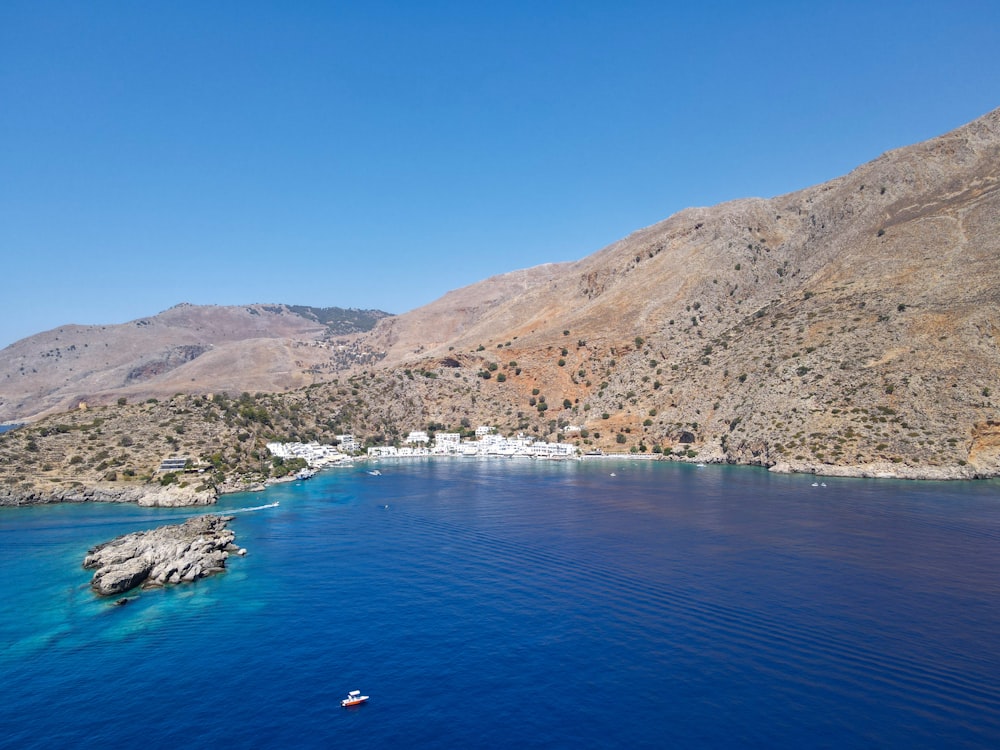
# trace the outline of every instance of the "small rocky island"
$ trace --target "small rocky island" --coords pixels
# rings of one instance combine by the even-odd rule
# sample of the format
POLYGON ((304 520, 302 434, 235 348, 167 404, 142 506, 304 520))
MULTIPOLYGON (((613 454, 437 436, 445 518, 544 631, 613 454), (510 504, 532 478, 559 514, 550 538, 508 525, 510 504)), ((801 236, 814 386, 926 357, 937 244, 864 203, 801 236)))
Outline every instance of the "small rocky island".
POLYGON ((234 545, 235 533, 226 526, 232 517, 213 515, 203 515, 189 519, 182 524, 170 525, 124 535, 90 549, 83 562, 84 569, 96 569, 90 586, 100 596, 112 596, 124 593, 138 586, 149 588, 197 580, 223 571, 230 552, 242 555, 247 551, 234 545))

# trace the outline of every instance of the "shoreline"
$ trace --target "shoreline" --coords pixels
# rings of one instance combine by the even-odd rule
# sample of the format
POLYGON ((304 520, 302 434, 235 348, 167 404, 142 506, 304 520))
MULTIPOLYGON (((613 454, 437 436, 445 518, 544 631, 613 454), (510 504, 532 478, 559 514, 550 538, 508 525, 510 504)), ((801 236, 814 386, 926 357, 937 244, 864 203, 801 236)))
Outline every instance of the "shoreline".
MULTIPOLYGON (((587 454, 571 457, 535 457, 525 456, 438 454, 427 453, 390 456, 368 456, 352 457, 352 461, 320 467, 318 472, 353 467, 358 464, 374 464, 381 460, 404 461, 416 459, 482 460, 587 461, 646 461, 679 463, 697 466, 742 466, 763 469, 776 474, 799 474, 806 476, 890 480, 927 481, 986 481, 999 478, 997 474, 982 474, 969 467, 923 467, 901 466, 887 462, 858 465, 795 464, 780 462, 772 464, 731 462, 717 455, 693 458, 647 454, 615 453, 587 454)), ((272 485, 305 481, 309 478, 291 476, 251 483, 226 483, 217 489, 197 491, 190 487, 150 485, 114 486, 109 483, 82 484, 75 487, 35 487, 19 489, 15 487, 0 487, 0 507, 18 507, 32 505, 97 502, 136 504, 143 507, 202 507, 215 505, 222 495, 263 491, 272 485)))
POLYGON ((982 481, 1000 478, 1000 473, 984 474, 976 471, 971 467, 926 467, 904 466, 890 462, 853 465, 839 465, 783 462, 767 463, 760 462, 744 463, 728 460, 720 456, 699 456, 694 458, 680 457, 675 455, 618 453, 584 454, 572 457, 556 457, 542 458, 526 456, 438 454, 423 453, 391 456, 378 456, 356 457, 355 461, 376 462, 380 460, 444 459, 477 460, 519 460, 567 461, 614 460, 667 462, 700 466, 721 465, 759 468, 778 474, 800 474, 804 476, 925 481, 982 481))

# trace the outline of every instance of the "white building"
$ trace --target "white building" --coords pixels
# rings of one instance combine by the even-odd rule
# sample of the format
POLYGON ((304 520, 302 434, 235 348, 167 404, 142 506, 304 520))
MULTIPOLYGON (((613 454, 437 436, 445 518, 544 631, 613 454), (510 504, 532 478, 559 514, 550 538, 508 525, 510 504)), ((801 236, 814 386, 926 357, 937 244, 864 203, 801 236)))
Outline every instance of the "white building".
POLYGON ((439 454, 453 454, 460 452, 461 442, 461 435, 458 433, 437 433, 435 437, 434 443, 432 451, 439 454))
POLYGON ((271 442, 266 444, 268 451, 274 456, 284 458, 300 458, 305 460, 310 467, 320 467, 341 462, 350 462, 350 457, 341 453, 333 446, 320 444, 315 442, 309 443, 289 442, 291 443, 271 442))
POLYGON ((537 457, 542 458, 567 458, 576 455, 577 450, 575 445, 567 443, 558 443, 536 442, 531 447, 531 453, 537 457))
POLYGON ((398 448, 390 446, 377 446, 368 449, 368 456, 397 456, 401 457, 433 455, 492 456, 536 458, 569 458, 577 455, 577 447, 569 443, 550 443, 539 441, 522 433, 514 437, 506 437, 495 432, 495 428, 487 426, 477 427, 476 434, 478 439, 462 441, 460 433, 437 433, 431 448, 426 447, 426 443, 429 439, 425 431, 411 431, 406 441, 408 445, 398 448))
POLYGON ((340 449, 345 452, 352 453, 360 448, 358 445, 353 434, 344 434, 336 436, 340 444, 340 449))

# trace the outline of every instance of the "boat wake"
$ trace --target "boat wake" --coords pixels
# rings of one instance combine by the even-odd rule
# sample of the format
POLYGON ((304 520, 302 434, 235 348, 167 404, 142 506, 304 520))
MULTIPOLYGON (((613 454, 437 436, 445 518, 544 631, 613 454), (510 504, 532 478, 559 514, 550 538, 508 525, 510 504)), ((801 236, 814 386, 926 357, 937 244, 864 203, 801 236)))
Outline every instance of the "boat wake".
POLYGON ((276 507, 280 504, 277 501, 272 503, 263 505, 245 508, 229 510, 224 511, 225 514, 231 514, 251 512, 276 507))

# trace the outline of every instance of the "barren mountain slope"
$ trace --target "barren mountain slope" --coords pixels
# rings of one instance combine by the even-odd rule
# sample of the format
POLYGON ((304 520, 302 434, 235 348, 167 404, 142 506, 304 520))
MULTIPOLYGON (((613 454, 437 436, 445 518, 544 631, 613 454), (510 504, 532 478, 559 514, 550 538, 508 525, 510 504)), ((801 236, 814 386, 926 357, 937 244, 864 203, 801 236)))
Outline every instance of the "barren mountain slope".
MULTIPOLYGON (((68 325, 18 341, 0 352, 0 421, 31 418, 49 411, 62 411, 81 402, 106 403, 119 397, 146 398, 189 392, 280 390, 313 383, 335 371, 354 334, 331 338, 339 323, 321 321, 316 316, 337 311, 272 305, 256 305, 227 307, 180 304, 160 314, 119 325, 97 326, 68 325)), ((376 311, 341 311, 348 320, 347 330, 363 325, 365 317, 377 319, 387 315, 376 311)))
POLYGON ((386 364, 434 350, 435 345, 457 348, 535 334, 532 340, 550 341, 568 327, 586 335, 616 341, 663 331, 670 319, 690 318, 688 306, 700 300, 701 325, 714 331, 733 326, 733 314, 753 312, 812 286, 848 279, 876 294, 888 294, 896 289, 929 293, 955 283, 955 272, 984 271, 983 286, 996 274, 994 220, 998 170, 997 111, 975 122, 930 142, 890 152, 840 179, 778 198, 740 200, 710 208, 690 209, 636 233, 578 262, 544 266, 495 277, 447 295, 425 307, 381 323, 372 333, 388 350, 386 364), (933 268, 944 276, 928 278, 933 268), (712 314, 704 308, 722 306, 712 314), (986 264, 973 270, 970 263, 986 264))
POLYGON ((512 282, 501 276, 463 290, 462 325, 428 338, 437 321, 449 321, 450 297, 378 326, 371 335, 389 350, 386 360, 424 369, 455 361, 474 372, 493 364, 504 377, 479 383, 480 398, 495 401, 497 414, 530 410, 529 393, 548 394, 546 417, 623 437, 627 446, 649 448, 685 437, 734 460, 805 465, 884 463, 897 473, 905 463, 968 466, 995 472, 1000 364, 997 341, 1000 282, 1000 110, 944 136, 888 153, 842 178, 779 198, 742 200, 710 208, 685 210, 578 262, 534 269, 519 274, 520 296, 494 293, 512 282), (570 409, 553 409, 568 399, 570 409))
MULTIPOLYGON (((319 381, 303 389, 230 408, 225 418, 247 460, 257 460, 267 436, 327 440, 344 431, 363 439, 400 441, 410 429, 457 429, 491 423, 503 432, 574 441, 584 450, 659 452, 688 460, 720 460, 826 473, 942 477, 1000 476, 1000 109, 937 139, 892 151, 834 181, 786 195, 683 211, 577 262, 542 266, 485 280, 346 340, 353 370, 337 372, 339 347, 306 332, 263 343, 226 341, 186 360, 183 347, 166 357, 172 392, 252 391, 301 382, 302 372, 319 381), (266 385, 248 385, 244 370, 266 385)), ((36 443, 41 454, 48 439, 42 423, 9 443, 36 443)), ((127 416, 131 402, 119 417, 162 443, 154 427, 127 416)), ((119 383, 137 367, 132 358, 109 368, 119 383)), ((76 472, 80 467, 52 462, 50 472, 76 472)), ((127 348, 126 338, 106 338, 113 349, 127 348)), ((191 338, 177 338, 170 346, 191 346, 191 338)), ((175 399, 179 416, 189 411, 175 399)))
POLYGON ((391 366, 413 355, 419 355, 443 347, 447 350, 453 344, 470 340, 476 336, 478 331, 506 330, 523 325, 523 309, 531 304, 537 290, 546 288, 561 277, 566 266, 575 264, 547 264, 496 276, 449 293, 416 311, 380 322, 369 336, 363 337, 370 348, 386 351, 387 357, 381 362, 385 366, 391 366))

